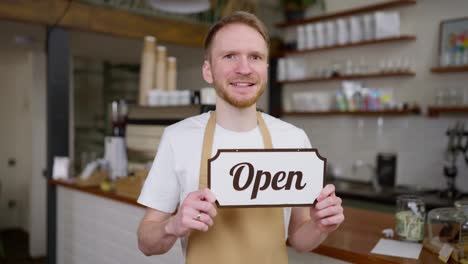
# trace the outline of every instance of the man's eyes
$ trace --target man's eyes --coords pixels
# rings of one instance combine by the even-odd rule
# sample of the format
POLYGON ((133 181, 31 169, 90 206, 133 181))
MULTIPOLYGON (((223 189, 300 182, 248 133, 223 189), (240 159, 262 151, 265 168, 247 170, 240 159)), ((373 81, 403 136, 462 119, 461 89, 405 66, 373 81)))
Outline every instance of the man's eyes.
POLYGON ((252 54, 251 59, 256 60, 260 60, 263 58, 261 56, 257 55, 253 55, 252 54))
MULTIPOLYGON (((259 55, 251 55, 250 54, 249 59, 254 60, 263 60, 263 57, 259 55)), ((236 57, 236 55, 234 54, 228 54, 224 55, 224 58, 227 59, 235 59, 236 57)))

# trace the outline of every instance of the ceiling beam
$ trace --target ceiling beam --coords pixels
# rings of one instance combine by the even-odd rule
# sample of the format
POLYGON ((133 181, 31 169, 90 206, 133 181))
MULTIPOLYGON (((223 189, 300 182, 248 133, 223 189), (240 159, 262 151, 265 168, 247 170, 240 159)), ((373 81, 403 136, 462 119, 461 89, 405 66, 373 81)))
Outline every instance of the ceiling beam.
POLYGON ((136 38, 142 38, 147 35, 155 36, 158 40, 163 42, 198 47, 202 47, 203 43, 203 39, 208 29, 208 25, 191 23, 163 18, 146 16, 108 7, 96 6, 77 1, 61 0, 10 0, 6 1, 0 1, 0 19, 11 20, 33 23, 47 25, 55 25, 76 30, 86 31, 109 34, 119 37, 136 38))

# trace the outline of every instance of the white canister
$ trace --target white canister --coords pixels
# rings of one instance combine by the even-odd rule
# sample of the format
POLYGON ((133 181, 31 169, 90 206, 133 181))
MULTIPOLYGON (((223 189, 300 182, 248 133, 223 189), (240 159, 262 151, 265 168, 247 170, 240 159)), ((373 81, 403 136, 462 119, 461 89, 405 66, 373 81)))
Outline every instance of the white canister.
POLYGON ((363 36, 364 40, 369 41, 375 39, 375 23, 374 16, 369 14, 367 15, 365 15, 362 17, 363 21, 363 36))
POLYGON ((297 29, 297 49, 300 50, 304 50, 306 48, 306 44, 305 27, 303 26, 298 26, 297 29))
POLYGON ((298 58, 289 58, 286 63, 287 67, 287 75, 289 80, 292 80, 303 79, 307 77, 306 75, 307 69, 305 62, 302 59, 298 58))
POLYGON ((283 81, 287 79, 286 71, 286 59, 284 58, 280 58, 278 59, 277 70, 277 80, 279 81, 283 81))
POLYGON ((161 94, 162 90, 158 89, 152 89, 148 94, 148 106, 160 106, 161 104, 160 99, 161 101, 161 94))
POLYGON ((166 92, 168 96, 168 105, 173 106, 180 104, 179 103, 179 98, 178 91, 166 91, 166 92))
POLYGON ((216 104, 216 92, 215 88, 209 87, 205 87, 207 88, 202 88, 200 91, 201 100, 201 104, 206 105, 212 105, 216 104))
POLYGON ((396 37, 400 35, 400 17, 398 12, 376 12, 374 16, 375 22, 375 35, 377 39, 385 38, 396 37))
POLYGON ((362 37, 362 30, 360 18, 357 16, 353 16, 349 18, 350 28, 350 42, 353 43, 361 42, 363 38, 362 37))
POLYGON ((323 23, 316 23, 315 30, 316 28, 316 35, 315 33, 316 39, 316 46, 319 48, 323 47, 325 43, 325 36, 324 31, 325 31, 323 23))
POLYGON ((190 95, 190 90, 180 90, 182 91, 178 91, 178 104, 181 105, 190 105, 191 99, 190 95))
POLYGON ((344 45, 348 43, 349 43, 349 32, 347 20, 343 19, 339 19, 336 21, 337 39, 337 43, 340 45, 344 45))
POLYGON ((336 45, 336 36, 335 23, 332 21, 330 21, 325 23, 326 29, 326 46, 331 46, 336 45))
POLYGON ((166 106, 170 105, 170 103, 169 92, 167 91, 162 90, 160 93, 160 105, 162 106, 166 106))
POLYGON ((313 24, 309 24, 305 26, 306 30, 306 45, 308 49, 313 49, 316 47, 315 38, 315 25, 313 24))

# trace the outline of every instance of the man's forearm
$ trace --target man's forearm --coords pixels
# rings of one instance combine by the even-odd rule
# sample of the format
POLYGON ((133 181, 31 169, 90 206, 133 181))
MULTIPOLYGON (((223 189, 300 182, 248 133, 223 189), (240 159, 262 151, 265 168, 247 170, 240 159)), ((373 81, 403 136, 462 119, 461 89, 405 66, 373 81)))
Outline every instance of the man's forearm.
POLYGON ((313 220, 309 220, 300 226, 293 235, 289 238, 289 242, 297 251, 302 252, 307 252, 312 250, 319 246, 327 237, 327 233, 323 232, 317 228, 313 220))
POLYGON ((166 226, 171 218, 170 218, 161 222, 147 220, 142 223, 138 231, 138 244, 139 248, 144 254, 148 256, 153 255, 163 254, 170 250, 174 244, 177 239, 178 238, 174 235, 169 234, 166 230, 166 226))

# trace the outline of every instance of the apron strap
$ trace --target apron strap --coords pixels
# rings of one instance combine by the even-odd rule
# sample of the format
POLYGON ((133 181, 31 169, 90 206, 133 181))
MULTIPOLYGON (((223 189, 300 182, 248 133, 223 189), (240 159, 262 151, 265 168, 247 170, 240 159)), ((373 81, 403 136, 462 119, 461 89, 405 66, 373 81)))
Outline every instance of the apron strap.
MULTIPOLYGON (((215 130, 216 126, 216 116, 215 112, 210 112, 210 116, 205 130, 202 149, 202 153, 200 167, 200 173, 199 184, 200 188, 207 187, 207 182, 208 160, 212 154, 213 143, 215 130)), ((257 122, 261 133, 265 149, 272 149, 272 139, 268 129, 264 120, 261 113, 257 112, 256 114, 257 118, 257 122)))
POLYGON ((266 149, 273 149, 272 140, 270 133, 262 116, 261 112, 257 111, 257 119, 261 134, 263 139, 264 147, 266 149))
POLYGON ((207 124, 205 130, 202 148, 202 153, 201 158, 200 169, 199 184, 200 188, 208 187, 207 186, 207 178, 208 164, 208 160, 211 156, 213 143, 214 134, 216 125, 216 121, 215 112, 210 112, 210 116, 207 124))

